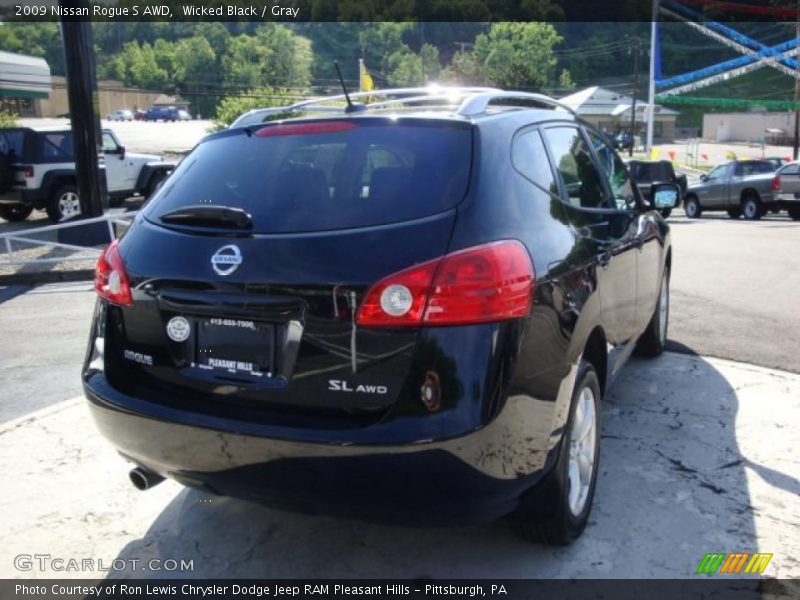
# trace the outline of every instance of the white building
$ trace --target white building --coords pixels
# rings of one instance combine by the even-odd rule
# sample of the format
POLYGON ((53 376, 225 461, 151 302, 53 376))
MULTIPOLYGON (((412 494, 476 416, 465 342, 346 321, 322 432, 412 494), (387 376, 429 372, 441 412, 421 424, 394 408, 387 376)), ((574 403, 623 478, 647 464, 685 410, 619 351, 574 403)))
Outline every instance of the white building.
MULTIPOLYGON (((603 87, 593 86, 564 97, 559 100, 574 109, 583 119, 601 129, 613 134, 623 130, 630 130, 632 97, 603 87)), ((656 105, 654 120, 654 139, 655 143, 673 142, 675 137, 675 123, 678 115, 676 111, 656 105)), ((636 98, 636 134, 644 139, 646 133, 645 110, 646 101, 636 98)))
POLYGON ((794 132, 794 111, 772 112, 713 113, 703 114, 702 138, 721 142, 736 141, 759 143, 763 141, 770 144, 781 145, 791 145, 794 132))

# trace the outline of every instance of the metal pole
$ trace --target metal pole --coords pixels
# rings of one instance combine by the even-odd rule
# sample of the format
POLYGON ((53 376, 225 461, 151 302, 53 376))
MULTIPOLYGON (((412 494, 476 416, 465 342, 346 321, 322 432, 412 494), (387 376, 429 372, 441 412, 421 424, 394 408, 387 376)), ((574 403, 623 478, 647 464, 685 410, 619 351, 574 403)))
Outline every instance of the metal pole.
POLYGON ((363 81, 364 63, 364 59, 359 57, 358 64, 359 65, 358 70, 359 75, 358 82, 358 87, 359 91, 363 91, 363 81))
MULTIPOLYGON (((101 147, 99 116, 97 107, 94 63, 90 22, 70 17, 61 18, 61 30, 65 56, 65 66, 76 167, 77 186, 83 216, 98 216, 103 214, 104 196, 105 186, 98 166, 98 157, 101 147)), ((58 0, 62 7, 84 7, 89 10, 89 0, 58 0)))
POLYGON ((651 35, 650 46, 650 58, 649 67, 650 71, 648 97, 647 116, 646 151, 648 155, 651 153, 653 140, 653 125, 655 110, 655 59, 657 28, 659 9, 659 0, 653 0, 652 9, 651 35))
POLYGON ((638 92, 639 64, 640 47, 638 38, 635 38, 633 47, 635 55, 634 68, 634 81, 632 94, 631 119, 631 136, 629 150, 629 157, 633 157, 633 149, 636 132, 636 96, 638 92))

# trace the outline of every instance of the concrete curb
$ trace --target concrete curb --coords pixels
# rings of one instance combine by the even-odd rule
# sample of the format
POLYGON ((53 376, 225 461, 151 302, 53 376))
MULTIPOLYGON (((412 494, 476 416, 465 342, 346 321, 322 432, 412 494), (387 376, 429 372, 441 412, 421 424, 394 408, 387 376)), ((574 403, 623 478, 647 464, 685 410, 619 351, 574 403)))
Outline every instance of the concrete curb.
POLYGON ((94 270, 88 269, 82 269, 71 271, 56 271, 34 272, 18 273, 6 275, 0 275, 0 286, 11 285, 31 285, 49 283, 80 281, 91 281, 94 277, 94 270))

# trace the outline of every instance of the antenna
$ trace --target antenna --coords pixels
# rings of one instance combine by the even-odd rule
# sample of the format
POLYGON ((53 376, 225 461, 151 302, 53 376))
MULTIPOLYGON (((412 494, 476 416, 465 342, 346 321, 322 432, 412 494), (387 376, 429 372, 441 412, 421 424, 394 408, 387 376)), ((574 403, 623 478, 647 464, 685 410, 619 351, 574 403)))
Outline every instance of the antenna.
POLYGON ((359 103, 354 103, 352 102, 342 76, 339 65, 338 66, 338 61, 334 61, 334 65, 347 103, 347 107, 345 110, 346 113, 357 112, 362 111, 367 109, 366 105, 359 103))

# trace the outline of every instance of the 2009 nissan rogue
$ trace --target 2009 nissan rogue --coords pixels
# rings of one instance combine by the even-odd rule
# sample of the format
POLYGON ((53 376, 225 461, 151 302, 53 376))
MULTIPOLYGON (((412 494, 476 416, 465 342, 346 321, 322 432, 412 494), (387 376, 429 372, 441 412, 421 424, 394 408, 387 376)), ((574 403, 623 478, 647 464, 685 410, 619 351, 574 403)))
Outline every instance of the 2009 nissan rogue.
POLYGON ((601 399, 631 351, 653 356, 665 349, 672 256, 669 228, 658 211, 675 205, 679 192, 674 184, 656 184, 646 204, 619 157, 600 134, 545 95, 465 89, 398 91, 392 101, 371 91, 372 104, 331 107, 331 115, 310 111, 311 101, 288 109, 304 116, 264 123, 264 111, 244 115, 233 127, 206 137, 179 165, 121 239, 111 245, 98 262, 95 282, 98 298, 83 374, 85 393, 99 429, 135 467, 130 477, 142 490, 168 476, 186 485, 299 511, 412 523, 458 523, 508 516, 523 537, 563 545, 581 533, 587 521, 597 477, 601 399))

